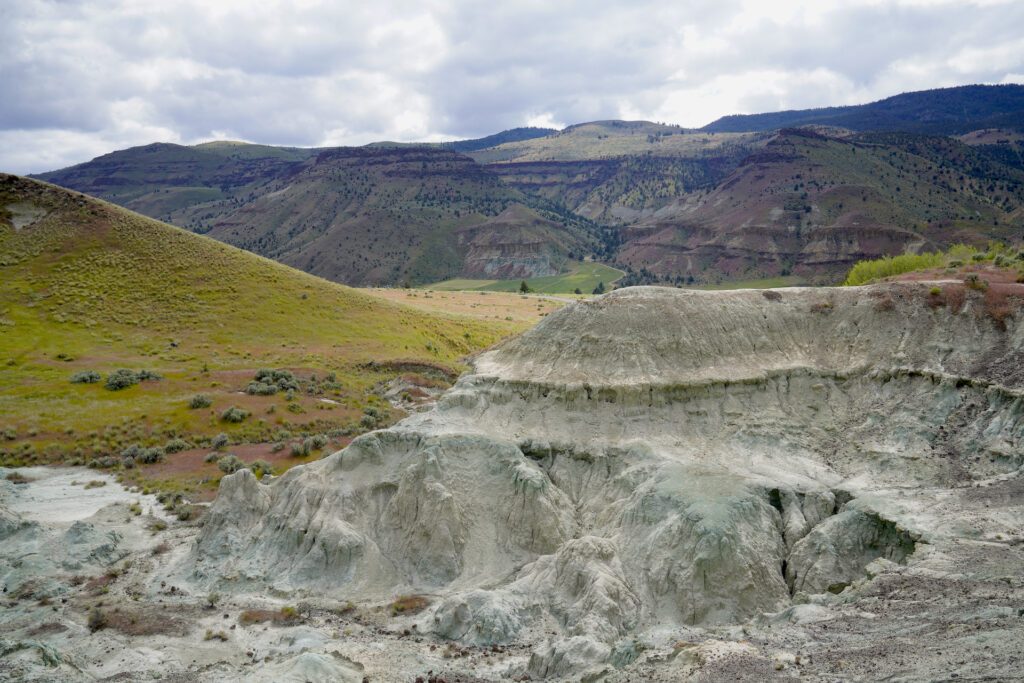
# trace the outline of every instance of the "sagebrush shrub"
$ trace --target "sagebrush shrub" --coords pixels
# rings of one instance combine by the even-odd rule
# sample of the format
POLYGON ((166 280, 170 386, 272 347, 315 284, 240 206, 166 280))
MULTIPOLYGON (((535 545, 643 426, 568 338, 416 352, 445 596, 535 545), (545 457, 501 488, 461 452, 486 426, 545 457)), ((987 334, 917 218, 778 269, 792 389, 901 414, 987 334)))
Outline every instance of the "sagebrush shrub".
POLYGON ((274 471, 273 465, 265 460, 260 459, 260 460, 255 461, 249 465, 250 470, 259 476, 270 474, 273 475, 274 471))
POLYGON ((221 433, 215 436, 211 442, 212 449, 218 450, 223 448, 229 443, 229 439, 227 433, 221 433))
POLYGON ((136 461, 142 464, 152 464, 166 460, 164 449, 159 447, 142 448, 136 457, 136 461))
POLYGON ((121 390, 133 386, 139 382, 138 376, 133 370, 121 368, 115 371, 108 376, 104 385, 105 388, 112 391, 121 390))
POLYGON ((220 470, 226 474, 231 474, 246 467, 244 462, 239 459, 236 455, 228 453, 220 457, 217 461, 217 465, 220 470))
POLYGON ((200 409, 212 406, 213 401, 210 397, 204 394, 196 394, 189 400, 189 408, 194 409, 200 409))
POLYGON ((164 446, 165 453, 177 453, 186 450, 192 446, 185 440, 178 438, 169 440, 164 446))
POLYGON ((221 420, 230 423, 239 423, 243 421, 252 414, 248 411, 234 406, 232 406, 221 413, 221 420))
POLYGON ((86 370, 73 374, 70 378, 70 383, 86 383, 91 384, 100 382, 102 378, 100 373, 94 370, 86 370))

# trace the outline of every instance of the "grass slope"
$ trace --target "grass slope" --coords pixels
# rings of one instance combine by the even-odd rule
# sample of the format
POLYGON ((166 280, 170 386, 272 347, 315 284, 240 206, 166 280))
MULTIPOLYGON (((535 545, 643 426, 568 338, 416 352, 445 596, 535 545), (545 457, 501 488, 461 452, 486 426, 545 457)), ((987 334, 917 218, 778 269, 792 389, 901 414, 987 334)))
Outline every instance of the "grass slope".
MULTIPOLYGON (((271 443, 331 431, 337 440, 366 429, 366 409, 386 420, 396 417, 379 395, 379 384, 403 370, 451 377, 463 356, 529 324, 501 319, 484 320, 417 311, 337 285, 223 244, 44 183, 7 175, 0 177, 0 429, 0 461, 7 464, 90 459, 113 455, 129 445, 157 446, 180 436, 196 449, 222 431, 251 457, 281 458, 270 451, 271 443), (295 397, 241 394, 259 367, 290 367, 303 381, 295 397), (71 384, 69 378, 76 372, 94 370, 105 376, 119 367, 152 370, 165 378, 112 392, 98 384, 71 384), (223 421, 220 414, 235 405, 253 414, 238 424, 223 421), (213 399, 210 408, 189 409, 189 399, 200 392, 213 399)), ((200 464, 202 472, 188 472, 188 486, 213 485, 219 473, 214 466, 200 464)))

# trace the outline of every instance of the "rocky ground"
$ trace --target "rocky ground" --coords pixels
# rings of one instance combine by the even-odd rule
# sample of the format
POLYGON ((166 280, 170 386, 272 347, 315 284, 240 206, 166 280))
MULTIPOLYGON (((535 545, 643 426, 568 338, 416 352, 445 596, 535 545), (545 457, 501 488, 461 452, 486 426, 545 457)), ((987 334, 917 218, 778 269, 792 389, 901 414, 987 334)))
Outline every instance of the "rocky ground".
POLYGON ((670 680, 1019 680, 1024 650, 1024 330, 1020 298, 1006 297, 1011 314, 992 317, 982 297, 967 290, 955 306, 937 303, 926 282, 860 288, 700 293, 638 287, 564 307, 528 333, 481 356, 435 406, 389 429, 362 436, 345 450, 262 483, 246 470, 226 478, 215 503, 200 518, 180 522, 149 497, 126 491, 86 470, 24 469, 0 479, 1 676, 13 680, 670 680))

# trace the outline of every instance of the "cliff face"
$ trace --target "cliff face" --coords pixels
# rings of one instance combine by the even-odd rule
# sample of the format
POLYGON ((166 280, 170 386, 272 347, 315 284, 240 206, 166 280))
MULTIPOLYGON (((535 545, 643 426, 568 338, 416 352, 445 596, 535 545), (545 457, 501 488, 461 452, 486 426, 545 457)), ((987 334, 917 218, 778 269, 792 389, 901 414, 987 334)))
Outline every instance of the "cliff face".
POLYGON ((461 230, 458 237, 460 246, 465 250, 462 275, 469 278, 498 279, 528 278, 555 275, 560 272, 560 267, 567 259, 568 251, 574 246, 580 246, 564 227, 542 218, 522 205, 513 205, 497 216, 478 225, 461 230))
POLYGON ((226 478, 188 566, 194 579, 211 585, 384 599, 400 592, 423 592, 437 597, 417 627, 469 644, 509 643, 542 628, 561 634, 536 647, 529 669, 536 676, 561 676, 621 657, 621 638, 646 629, 739 622, 865 582, 865 567, 894 567, 954 546, 965 532, 961 491, 1018 474, 1024 459, 1024 328, 1019 323, 1022 299, 1010 297, 1010 315, 993 316, 983 295, 948 284, 939 302, 924 285, 904 284, 858 288, 714 292, 632 288, 564 307, 529 332, 481 356, 432 411, 411 417, 390 430, 364 435, 344 450, 264 484, 245 471, 226 478))

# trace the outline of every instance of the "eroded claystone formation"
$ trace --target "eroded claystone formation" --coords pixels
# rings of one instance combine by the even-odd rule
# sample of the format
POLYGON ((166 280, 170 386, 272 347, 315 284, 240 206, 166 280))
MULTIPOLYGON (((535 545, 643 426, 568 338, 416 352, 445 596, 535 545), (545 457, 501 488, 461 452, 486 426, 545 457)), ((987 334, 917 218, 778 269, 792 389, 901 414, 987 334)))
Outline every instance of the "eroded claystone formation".
POLYGON ((433 605, 416 620, 418 631, 473 645, 532 643, 528 672, 544 678, 634 665, 641 652, 629 636, 669 628, 736 624, 851 591, 884 568, 924 559, 981 532, 958 524, 961 491, 1014 479, 1024 460, 1024 328, 1015 319, 989 317, 979 294, 957 308, 929 303, 924 284, 856 288, 707 292, 635 287, 564 307, 527 333, 481 356, 432 411, 412 416, 393 428, 360 437, 344 450, 263 484, 246 470, 226 478, 192 553, 177 570, 198 585, 224 591, 384 602, 400 594, 429 595, 433 605))

